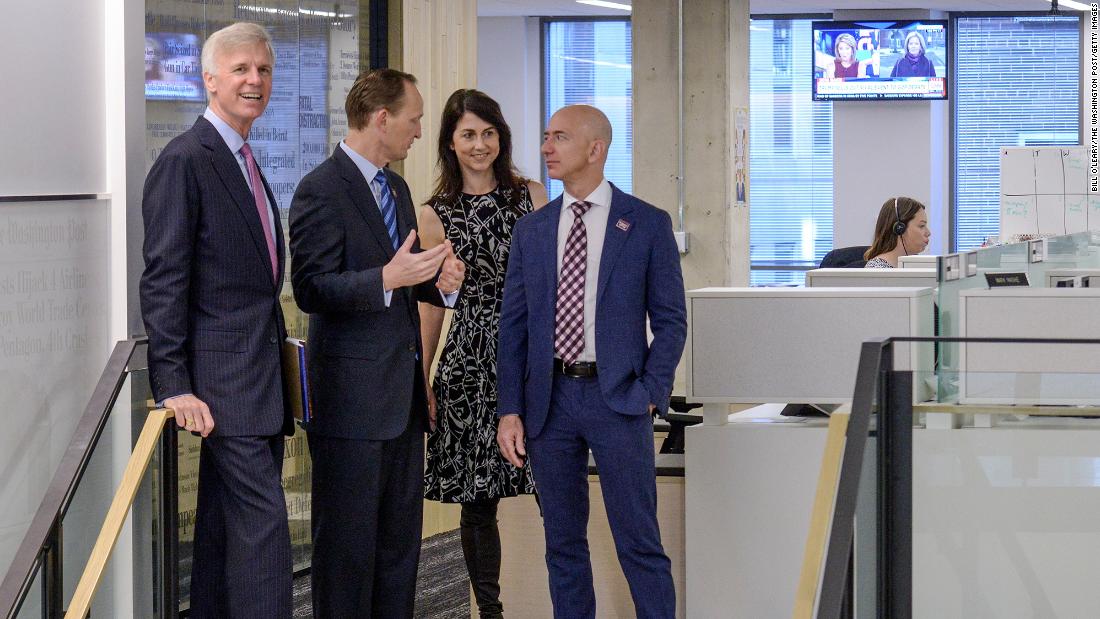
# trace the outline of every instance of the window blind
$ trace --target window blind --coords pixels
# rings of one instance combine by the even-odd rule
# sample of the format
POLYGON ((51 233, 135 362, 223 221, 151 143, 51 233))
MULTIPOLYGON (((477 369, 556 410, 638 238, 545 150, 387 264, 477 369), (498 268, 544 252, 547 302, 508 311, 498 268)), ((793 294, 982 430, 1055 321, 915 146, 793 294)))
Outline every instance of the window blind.
POLYGON ((955 82, 953 86, 955 191, 954 198, 955 251, 966 250, 980 246, 987 237, 998 235, 1000 205, 999 146, 1078 144, 1080 137, 1080 28, 1078 16, 959 17, 955 21, 955 82))
POLYGON ((750 285, 802 285, 805 271, 782 268, 796 266, 815 266, 832 247, 833 227, 833 163, 832 142, 833 126, 832 103, 813 102, 811 94, 811 20, 753 20, 750 24, 750 139, 749 157, 750 199, 750 285))
MULTIPOLYGON (((566 20, 548 20, 543 23, 544 59, 543 79, 544 127, 554 112, 567 105, 582 103, 596 106, 607 115, 612 125, 613 137, 605 170, 605 177, 626 193, 632 191, 632 78, 631 23, 625 20, 598 20, 588 21, 566 20)), ((543 176, 551 200, 562 192, 562 183, 547 177, 544 167, 543 176)))

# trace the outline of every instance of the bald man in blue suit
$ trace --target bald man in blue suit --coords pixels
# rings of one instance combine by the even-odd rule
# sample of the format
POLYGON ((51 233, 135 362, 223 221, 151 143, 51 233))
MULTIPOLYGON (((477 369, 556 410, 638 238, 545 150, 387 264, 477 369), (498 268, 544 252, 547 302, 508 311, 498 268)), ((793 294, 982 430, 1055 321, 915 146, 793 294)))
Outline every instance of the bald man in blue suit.
POLYGON ((586 536, 589 509, 587 471, 589 450, 595 459, 617 553, 639 617, 674 617, 675 595, 669 560, 663 550, 657 521, 652 414, 667 411, 674 375, 686 338, 685 296, 678 252, 668 214, 619 190, 602 176, 612 132, 605 114, 590 106, 570 106, 557 111, 546 128, 542 150, 550 177, 562 180, 566 191, 544 208, 522 218, 515 227, 502 307, 498 363, 499 405, 498 443, 505 457, 517 467, 529 456, 543 511, 547 562, 555 618, 596 617, 592 572, 586 536), (647 319, 654 337, 647 342, 647 319))

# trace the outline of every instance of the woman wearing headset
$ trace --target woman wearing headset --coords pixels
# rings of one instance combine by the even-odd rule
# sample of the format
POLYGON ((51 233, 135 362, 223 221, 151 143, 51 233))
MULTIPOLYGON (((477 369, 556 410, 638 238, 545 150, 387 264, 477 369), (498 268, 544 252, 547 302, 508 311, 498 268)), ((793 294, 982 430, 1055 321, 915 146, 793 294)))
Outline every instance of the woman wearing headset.
POLYGON ((903 255, 919 254, 927 247, 931 234, 928 224, 927 210, 923 204, 914 199, 906 197, 889 198, 882 206, 877 219, 873 244, 864 255, 867 262, 864 268, 897 268, 898 258, 903 255))

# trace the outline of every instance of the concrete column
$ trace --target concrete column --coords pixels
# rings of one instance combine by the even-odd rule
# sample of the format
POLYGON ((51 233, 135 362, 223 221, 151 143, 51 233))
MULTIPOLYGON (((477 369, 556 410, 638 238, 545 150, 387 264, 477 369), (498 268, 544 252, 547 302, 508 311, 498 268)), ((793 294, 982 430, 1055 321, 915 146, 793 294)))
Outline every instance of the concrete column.
POLYGON ((417 76, 419 89, 424 99, 424 116, 422 120, 422 138, 415 143, 404 163, 404 177, 409 184, 414 199, 418 205, 428 198, 434 185, 436 170, 436 144, 440 117, 444 103, 457 88, 476 88, 477 70, 477 0, 403 0, 402 26, 402 70, 417 76))
MULTIPOLYGON (((718 285, 747 285, 749 266, 748 206, 736 206, 734 191, 735 110, 743 109, 747 126, 748 95, 748 2, 744 0, 700 0, 683 2, 684 60, 683 136, 684 148, 684 226, 689 236, 689 252, 682 261, 687 289, 718 285)), ((638 196, 672 213, 674 226, 679 226, 678 156, 678 43, 676 3, 665 0, 636 0, 633 4, 634 148, 634 191, 638 196)), ((747 127, 743 152, 747 153, 747 127)))

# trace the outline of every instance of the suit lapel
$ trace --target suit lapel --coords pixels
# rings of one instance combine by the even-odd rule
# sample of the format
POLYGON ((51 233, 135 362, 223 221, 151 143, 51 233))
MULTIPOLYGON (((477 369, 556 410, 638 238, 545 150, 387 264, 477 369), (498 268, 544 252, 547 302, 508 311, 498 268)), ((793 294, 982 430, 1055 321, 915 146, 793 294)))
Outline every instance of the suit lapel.
MULTIPOLYGON (((194 126, 201 144, 210 151, 212 164, 216 172, 224 184, 245 221, 264 268, 270 278, 270 259, 265 236, 256 203, 235 157, 211 123, 201 116, 194 126)), ((274 203, 268 190, 269 200, 274 203)))
POLYGON ((562 197, 560 196, 554 200, 550 202, 540 211, 545 213, 539 225, 537 236, 541 245, 541 254, 547 258, 543 260, 547 294, 547 302, 552 312, 556 305, 556 293, 558 276, 557 267, 557 256, 558 228, 562 205, 562 197))
POLYGON ((612 185, 612 197, 600 262, 596 300, 597 306, 607 286, 611 272, 625 242, 636 223, 631 215, 633 210, 633 205, 625 194, 612 185))
POLYGON ((285 251, 283 239, 284 239, 281 221, 281 217, 272 192, 261 170, 261 179, 264 184, 266 195, 268 196, 269 206, 272 210, 273 220, 274 226, 273 230, 277 261, 277 276, 274 283, 277 292, 280 291, 282 283, 282 276, 285 271, 285 251))
POLYGON ((347 190, 352 202, 366 221, 370 230, 388 258, 392 258, 395 252, 379 208, 375 199, 371 188, 360 170, 342 149, 339 145, 335 150, 333 156, 341 171, 341 175, 348 184, 347 190))

